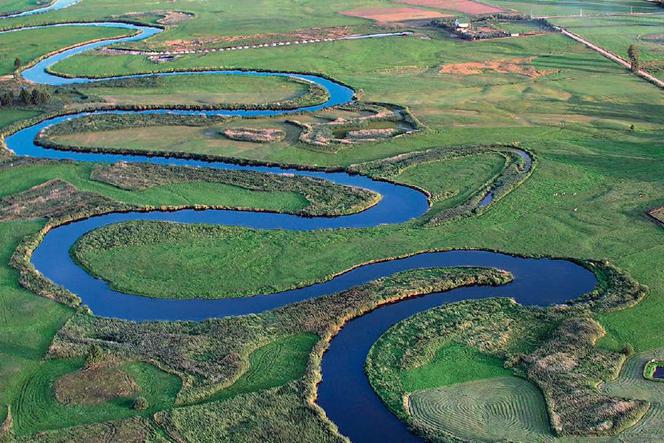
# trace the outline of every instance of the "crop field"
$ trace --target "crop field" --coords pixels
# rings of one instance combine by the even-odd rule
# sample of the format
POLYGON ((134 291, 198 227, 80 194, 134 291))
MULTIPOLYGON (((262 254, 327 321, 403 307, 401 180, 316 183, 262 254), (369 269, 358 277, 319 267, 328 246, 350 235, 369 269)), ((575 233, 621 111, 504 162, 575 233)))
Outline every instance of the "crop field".
POLYGON ((643 378, 645 363, 663 358, 661 332, 664 327, 664 228, 657 220, 664 204, 664 94, 661 89, 546 24, 561 26, 626 59, 630 45, 637 47, 641 67, 661 79, 664 71, 664 9, 652 1, 434 0, 82 0, 69 8, 15 18, 1 16, 50 4, 44 0, 0 1, 0 278, 0 441, 239 441, 363 442, 366 435, 402 441, 413 432, 429 440, 605 442, 657 441, 664 425, 663 383, 643 378), (543 269, 571 269, 560 281, 575 286, 595 274, 597 287, 568 305, 547 306, 552 287, 529 290, 529 306, 494 294, 516 298, 537 274, 527 265, 512 272, 510 259, 494 252, 535 259, 553 257, 574 262, 538 261, 543 269), (50 76, 28 81, 21 74, 38 60, 67 47, 124 36, 135 31, 71 23, 110 21, 161 27, 152 37, 96 49, 60 60, 49 69, 74 84, 48 84, 50 76), (474 20, 485 14, 501 14, 483 21, 508 32, 534 35, 466 40, 452 36, 439 21, 474 20), (426 261, 495 256, 505 269, 486 268, 487 263, 437 268, 426 261), (201 74, 202 70, 270 71, 261 76, 201 74), (309 74, 313 82, 300 81, 288 73, 309 74), (105 285, 123 293, 104 298, 105 285), (53 127, 38 120, 58 116, 53 127), (142 73, 141 78, 103 79, 142 73), (372 38, 348 38, 367 33, 381 34, 372 38), (188 75, 149 75, 179 71, 188 75))
POLYGON ((443 434, 448 433, 465 439, 483 441, 493 441, 507 435, 517 441, 548 441, 551 436, 544 401, 538 389, 527 381, 514 377, 500 377, 454 385, 449 387, 419 391, 415 392, 408 397, 409 408, 416 426, 443 434))

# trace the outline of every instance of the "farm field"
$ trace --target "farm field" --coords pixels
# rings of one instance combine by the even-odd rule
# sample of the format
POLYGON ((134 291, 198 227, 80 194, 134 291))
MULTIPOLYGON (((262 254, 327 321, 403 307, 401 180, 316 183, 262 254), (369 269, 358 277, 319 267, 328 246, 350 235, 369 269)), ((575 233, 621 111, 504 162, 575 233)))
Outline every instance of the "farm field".
POLYGON ((662 358, 661 330, 664 326, 664 230, 657 220, 664 205, 664 94, 661 89, 564 35, 546 23, 562 26, 627 59, 629 45, 637 46, 642 67, 662 77, 662 8, 652 2, 617 0, 590 2, 399 0, 200 1, 196 0, 84 0, 63 9, 5 19, 2 14, 49 5, 43 0, 9 0, 0 9, 0 37, 0 442, 125 441, 182 442, 255 441, 494 441, 627 442, 656 441, 664 422, 660 383, 643 377, 645 364, 662 358), (485 22, 514 34, 537 30, 535 35, 465 40, 443 28, 479 15, 502 14, 485 22), (100 47, 60 59, 54 52, 95 40, 100 47), (91 25, 95 22, 119 22, 147 26, 136 31, 91 25), (57 61, 46 73, 26 71, 43 57, 57 61), (113 43, 134 32, 135 41, 113 43), (372 32, 374 38, 347 38, 372 32))
POLYGON ((520 441, 547 441, 551 438, 543 400, 538 389, 526 381, 513 377, 502 377, 459 384, 451 387, 419 391, 409 396, 409 406, 416 426, 465 438, 489 441, 501 437, 507 433, 520 441))

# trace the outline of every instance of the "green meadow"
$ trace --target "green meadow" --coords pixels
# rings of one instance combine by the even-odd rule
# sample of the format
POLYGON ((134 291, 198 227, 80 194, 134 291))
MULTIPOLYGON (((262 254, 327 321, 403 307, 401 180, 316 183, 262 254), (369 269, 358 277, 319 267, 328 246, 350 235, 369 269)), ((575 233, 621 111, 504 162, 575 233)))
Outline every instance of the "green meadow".
MULTIPOLYGON (((100 76, 192 69, 257 69, 321 73, 352 86, 363 102, 387 102, 407 107, 423 125, 421 131, 397 138, 324 149, 304 143, 284 118, 232 121, 231 127, 283 128, 287 138, 277 143, 236 143, 219 137, 220 126, 146 126, 58 135, 57 142, 85 147, 192 153, 318 167, 344 167, 430 148, 498 143, 519 146, 535 155, 535 171, 524 183, 481 213, 437 225, 418 219, 399 225, 306 232, 138 222, 110 226, 84 236, 71 253, 86 269, 127 293, 170 298, 249 296, 318 283, 360 264, 430 250, 481 248, 517 254, 608 260, 649 288, 646 299, 632 309, 596 315, 607 334, 597 344, 612 351, 632 347, 642 356, 659 354, 664 318, 664 229, 644 215, 647 210, 664 205, 664 94, 657 88, 562 35, 551 33, 533 37, 471 42, 452 39, 437 30, 422 27, 415 36, 188 55, 160 64, 145 56, 98 53, 79 55, 57 64, 53 71, 69 75, 100 76), (489 61, 509 62, 532 71, 500 72, 486 68, 477 73, 441 74, 441 67, 489 61), (110 247, 84 248, 100 239, 113 238, 110 247)), ((147 362, 129 362, 125 369, 133 375, 150 407, 138 414, 125 398, 91 406, 66 406, 54 399, 53 386, 57 379, 82 368, 81 358, 46 359, 54 337, 75 313, 73 309, 30 293, 19 284, 19 273, 8 264, 20 241, 44 227, 45 219, 0 221, 0 421, 6 418, 11 404, 14 434, 28 438, 39 431, 163 412, 187 436, 192 422, 209 420, 208 439, 220 439, 240 418, 249 424, 263 419, 242 414, 243 401, 266 405, 267 416, 293 424, 293 416, 309 420, 318 413, 304 406, 298 383, 309 367, 318 335, 293 331, 242 356, 229 351, 228 361, 243 361, 244 369, 204 404, 173 408, 183 381, 147 362), (267 408, 273 398, 283 398, 283 409, 267 408), (224 428, 212 430, 221 416, 224 428)), ((356 33, 378 29, 375 23, 337 13, 351 8, 396 6, 389 0, 206 1, 190 0, 85 0, 66 10, 2 22, 3 28, 59 22, 119 19, 157 23, 166 11, 175 9, 195 14, 148 41, 130 45, 136 48, 165 48, 170 42, 195 39, 217 45, 239 34, 263 37, 311 28, 346 27, 356 33)), ((486 413, 499 430, 507 424, 492 404, 509 404, 508 419, 519 422, 520 439, 548 434, 541 396, 527 381, 507 378, 502 361, 461 344, 442 345, 428 364, 403 372, 401 381, 408 391, 421 393, 411 399, 419 420, 455 432, 466 427, 471 437, 492 438, 486 427, 454 414, 444 423, 438 418, 451 394, 485 401, 454 406, 486 413), (500 380, 501 390, 492 392, 491 380, 500 380)), ((302 193, 197 181, 159 185, 132 191, 92 179, 93 164, 63 162, 0 167, 0 200, 53 179, 65 180, 81 191, 99 194, 118 202, 141 207, 213 205, 301 213, 312 203, 302 193)), ((308 98, 308 86, 280 78, 195 75, 58 88, 58 102, 49 105, 48 111, 63 111, 78 99, 86 104, 175 105, 261 104, 308 98)), ((626 0, 556 2, 496 0, 493 4, 537 15, 562 15, 551 20, 625 57, 629 44, 639 45, 644 65, 660 76, 664 55, 662 43, 650 37, 662 33, 662 15, 601 17, 602 13, 657 12, 650 2, 626 0), (572 17, 581 10, 593 18, 572 17)), ((388 178, 429 191, 434 212, 461 205, 504 166, 505 158, 492 152, 413 165, 388 178)), ((61 27, 0 33, 0 76, 10 83, 16 56, 26 65, 51 51, 90 40, 125 35, 126 31, 111 28, 61 27)), ((0 108, 0 129, 44 113, 46 109, 31 106, 0 108)), ((636 363, 630 359, 625 373, 606 389, 613 392, 635 391, 636 363)), ((39 6, 38 0, 8 0, 0 5, 0 13, 39 6)), ((649 415, 644 427, 662 416, 649 415)), ((316 427, 315 436, 328 435, 316 427)))

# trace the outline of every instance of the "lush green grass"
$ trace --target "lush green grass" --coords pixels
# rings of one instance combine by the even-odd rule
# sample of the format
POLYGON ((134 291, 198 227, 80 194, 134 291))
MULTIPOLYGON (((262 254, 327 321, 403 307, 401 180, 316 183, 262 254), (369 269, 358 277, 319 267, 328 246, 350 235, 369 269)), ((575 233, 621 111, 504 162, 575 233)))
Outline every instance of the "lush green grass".
POLYGON ((440 387, 480 379, 513 375, 512 371, 504 368, 503 361, 495 357, 485 355, 467 346, 454 343, 440 347, 431 361, 424 365, 407 370, 402 373, 402 381, 405 391, 409 392, 440 387))
POLYGON ((206 183, 194 182, 159 186, 136 192, 123 190, 107 184, 91 180, 90 174, 95 165, 87 164, 69 165, 62 164, 33 166, 1 170, 0 176, 4 183, 0 190, 0 197, 17 193, 54 178, 60 178, 69 182, 81 190, 98 193, 119 201, 131 204, 152 206, 169 205, 177 206, 203 204, 236 207, 249 207, 296 212, 306 207, 309 203, 302 195, 292 192, 257 192, 234 186, 214 183, 206 183))
POLYGON ((0 14, 5 13, 10 13, 34 9, 41 6, 48 4, 52 0, 5 0, 0 5, 0 14))
POLYGON ((432 194, 431 200, 433 204, 432 214, 440 210, 457 206, 464 203, 486 183, 501 172, 505 165, 505 158, 496 153, 488 153, 439 161, 411 166, 402 171, 397 175, 389 177, 394 180, 424 188, 432 194))
MULTIPOLYGON (((242 152, 228 145, 215 153, 304 164, 346 165, 426 148, 470 143, 519 142, 538 156, 537 168, 532 178, 483 215, 436 227, 422 227, 416 223, 375 229, 309 233, 266 232, 220 228, 212 244, 204 244, 209 232, 176 243, 165 241, 133 262, 140 269, 150 269, 158 262, 195 272, 177 274, 177 284, 197 291, 210 285, 208 269, 224 270, 225 280, 243 288, 274 290, 317 280, 370 259, 383 258, 429 248, 481 247, 528 254, 547 254, 611 260, 652 289, 647 299, 634 309, 600 316, 609 336, 600 343, 617 349, 630 342, 640 350, 662 346, 659 332, 664 328, 664 230, 642 216, 645 209, 664 205, 663 100, 657 90, 599 56, 558 35, 500 41, 468 43, 448 40, 432 33, 432 40, 408 38, 336 43, 185 57, 160 66, 140 56, 79 56, 57 66, 58 70, 86 74, 103 74, 192 67, 239 67, 323 72, 361 89, 365 99, 407 104, 429 128, 421 134, 387 142, 355 146, 334 155, 304 149, 297 145, 267 146, 242 152), (475 76, 440 75, 436 72, 441 64, 534 56, 530 63, 542 70, 557 71, 537 80, 490 72, 475 76)), ((242 2, 202 2, 179 1, 176 8, 196 12, 197 17, 154 38, 157 45, 169 40, 214 34, 282 32, 305 27, 347 24, 364 26, 364 21, 336 14, 336 10, 367 5, 386 5, 386 1, 361 2, 304 0, 295 6, 280 1, 242 2)), ((53 335, 69 315, 69 310, 19 289, 14 271, 0 267, 0 294, 5 322, 1 323, 0 403, 15 403, 21 387, 37 367, 53 335)), ((0 196, 19 191, 60 175, 83 189, 94 190, 121 200, 159 203, 196 202, 212 198, 211 191, 196 197, 197 187, 153 191, 146 197, 89 181, 88 166, 63 165, 23 169, 1 175, 0 196)), ((174 8, 168 0, 86 0, 71 9, 10 23, 37 23, 67 19, 93 19, 133 11, 174 8)), ((536 13, 571 13, 626 9, 631 5, 651 9, 647 2, 610 1, 599 4, 572 2, 499 2, 536 13)), ((39 222, 1 224, 3 264, 22 237, 40 228, 39 222)), ((3 60, 13 63, 13 48, 20 46, 26 60, 50 50, 45 38, 34 37, 38 49, 17 41, 35 30, 0 36, 9 50, 3 60)), ((163 131, 164 145, 198 151, 204 134, 178 133, 163 131)), ((216 422, 200 406, 174 413, 181 424, 189 425, 199 419, 210 429, 216 422)), ((432 166, 402 177, 433 190, 437 169, 432 166)), ((49 37, 75 42, 94 36, 94 30, 84 30, 76 39, 66 30, 49 30, 49 37)), ((226 406, 236 412, 242 410, 242 396, 218 403, 223 418, 226 406)), ((246 204, 263 208, 274 204, 270 199, 258 195, 246 204)), ((630 37, 610 39, 621 48, 636 33, 628 25, 630 37)), ((441 175, 463 174, 441 163, 441 175)), ((140 145, 129 132, 122 146, 140 145)), ((3 113, 3 125, 21 116, 3 113)), ((128 261, 126 250, 113 258, 128 261)), ((115 261, 111 272, 124 272, 115 261)), ((238 197, 231 193, 215 201, 238 197)))
POLYGON ((306 94, 309 88, 306 84, 278 77, 255 77, 236 75, 194 75, 192 76, 178 76, 113 82, 112 86, 107 83, 81 86, 76 89, 87 95, 98 96, 104 100, 113 104, 160 105, 214 105, 222 103, 243 104, 261 104, 296 99, 306 94))
MULTIPOLYGON (((47 351, 53 336, 56 332, 73 313, 70 309, 46 299, 34 295, 21 288, 17 280, 17 273, 7 266, 10 257, 19 242, 24 236, 38 230, 41 224, 37 222, 13 222, 0 224, 0 259, 3 264, 0 268, 0 404, 14 404, 22 386, 34 371, 38 369, 41 359, 47 351)), ((0 416, 3 420, 7 409, 3 407, 0 411, 0 416)))
POLYGON ((511 441, 549 441, 552 436, 549 428, 545 405, 541 394, 535 386, 524 380, 514 377, 504 377, 465 383, 448 387, 416 392, 409 396, 409 405, 415 427, 421 431, 452 435, 473 441, 490 441, 507 439, 511 441))
POLYGON ((576 17, 552 19, 554 23, 561 25, 606 49, 628 59, 627 49, 633 44, 639 48, 642 66, 661 78, 664 74, 664 15, 657 16, 625 16, 584 18, 576 17), (659 36, 659 40, 649 39, 649 36, 659 36))
POLYGON ((238 395, 278 387, 302 377, 308 363, 310 351, 320 338, 313 334, 305 333, 292 336, 283 337, 273 341, 259 348, 249 355, 249 367, 233 384, 210 397, 204 401, 216 401, 225 400, 238 395))
POLYGON ((295 4, 285 0, 272 1, 264 0, 249 2, 238 0, 228 0, 221 4, 214 2, 202 2, 198 0, 180 0, 176 6, 169 0, 87 0, 72 7, 42 15, 23 18, 12 22, 33 24, 53 21, 70 20, 86 21, 123 16, 134 19, 141 18, 140 12, 148 12, 143 18, 149 22, 154 22, 160 17, 151 11, 163 11, 176 10, 194 13, 195 19, 184 22, 162 34, 156 36, 153 40, 160 43, 172 40, 199 38, 215 38, 220 36, 249 35, 273 32, 285 32, 316 27, 351 25, 368 27, 370 23, 362 19, 340 15, 337 11, 368 5, 390 5, 389 0, 334 0, 326 2, 315 0, 300 0, 295 4))
POLYGON ((568 0, 552 2, 544 0, 492 0, 492 4, 518 10, 526 14, 533 14, 534 16, 551 15, 580 15, 581 9, 584 15, 594 15, 622 13, 637 12, 646 12, 650 13, 659 11, 658 7, 654 4, 647 2, 636 0, 606 0, 598 1, 576 0, 568 0))
POLYGON ((664 360, 664 349, 660 348, 635 355, 626 362, 620 376, 614 381, 607 383, 600 388, 610 395, 629 398, 637 398, 649 401, 652 407, 640 423, 625 432, 626 441, 641 441, 656 440, 660 438, 662 420, 664 420, 664 383, 651 381, 644 378, 643 373, 644 366, 652 359, 664 360))
POLYGON ((90 40, 126 35, 128 31, 115 28, 89 27, 78 27, 69 26, 53 28, 25 30, 16 32, 0 33, 0 75, 11 74, 14 70, 14 62, 16 57, 20 58, 22 65, 26 65, 39 57, 62 48, 90 40))
POLYGON ((164 372, 151 365, 137 362, 125 364, 123 368, 140 388, 140 393, 148 402, 148 408, 143 411, 137 411, 132 408, 133 398, 119 398, 96 405, 64 405, 58 402, 54 394, 53 385, 57 379, 66 374, 80 369, 83 364, 80 360, 57 359, 44 362, 31 374, 22 388, 13 411, 16 433, 20 435, 31 434, 42 430, 62 428, 79 424, 99 422, 139 415, 150 415, 157 411, 171 407, 180 388, 181 383, 178 377, 164 372))
MULTIPOLYGON (((174 67, 220 64, 234 66, 322 71, 365 91, 365 98, 406 104, 430 129, 422 134, 393 141, 354 147, 332 156, 294 146, 260 151, 260 158, 309 164, 350 164, 433 146, 469 143, 518 142, 535 152, 540 160, 533 178, 484 215, 433 229, 414 229, 410 226, 376 228, 372 230, 314 234, 247 232, 241 253, 257 252, 264 264, 251 263, 250 272, 238 271, 236 279, 251 277, 277 288, 315 280, 367 260, 395 255, 433 247, 484 247, 524 253, 563 255, 611 259, 651 289, 651 297, 634 309, 601 317, 610 334, 603 344, 619 348, 627 341, 645 349, 657 345, 664 311, 664 291, 659 264, 663 230, 642 217, 644 209, 661 205, 662 176, 661 132, 663 101, 650 84, 638 80, 610 62, 557 34, 525 39, 467 44, 434 38, 424 41, 410 38, 340 43, 312 48, 303 47, 198 57, 189 55, 175 62, 174 67), (537 55, 533 62, 537 68, 560 71, 536 81, 510 75, 440 76, 433 69, 443 63, 496 58, 524 57, 537 55), (312 256, 320 257, 314 263, 307 258, 312 256)), ((141 57, 93 58, 76 57, 57 68, 105 72, 145 69, 141 57)), ((240 244, 219 250, 220 256, 233 257, 240 244)))
POLYGON ((11 124, 17 121, 34 117, 40 114, 41 112, 37 110, 33 110, 19 109, 14 108, 10 109, 0 109, 0 128, 11 124))

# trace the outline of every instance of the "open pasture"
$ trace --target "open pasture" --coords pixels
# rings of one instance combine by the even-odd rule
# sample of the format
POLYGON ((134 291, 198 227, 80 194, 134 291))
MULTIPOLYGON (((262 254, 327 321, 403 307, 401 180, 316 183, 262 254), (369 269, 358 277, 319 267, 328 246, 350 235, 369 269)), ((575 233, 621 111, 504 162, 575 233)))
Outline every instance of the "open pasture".
POLYGON ((398 8, 360 8, 340 12, 344 15, 363 18, 382 23, 407 21, 412 20, 431 19, 445 16, 438 12, 416 8, 398 8))
POLYGON ((450 435, 473 441, 492 441, 505 439, 515 441, 550 441, 552 436, 549 428, 545 405, 541 394, 537 388, 527 381, 516 377, 501 377, 469 382, 447 387, 414 392, 408 396, 409 412, 417 429, 426 433, 431 431, 444 435, 450 435))
POLYGON ((305 100, 311 88, 307 84, 277 77, 264 77, 260 78, 228 75, 193 75, 143 79, 121 80, 80 86, 75 89, 85 95, 97 97, 107 104, 114 105, 163 106, 184 106, 188 105, 205 106, 217 106, 221 104, 261 105, 278 102, 305 100))
MULTIPOLYGON (((201 68, 243 68, 322 73, 352 86, 362 100, 405 105, 426 127, 407 136, 324 150, 299 142, 299 131, 283 118, 229 121, 202 126, 173 125, 143 126, 59 135, 58 142, 83 146, 210 154, 307 166, 360 167, 364 163, 431 148, 497 144, 523 147, 536 157, 533 175, 486 211, 436 225, 425 217, 399 225, 307 232, 149 223, 121 224, 89 235, 108 236, 113 247, 96 249, 80 260, 119 288, 151 296, 184 297, 244 295, 276 291, 320 281, 359 264, 431 249, 483 248, 520 254, 560 256, 611 261, 650 288, 644 301, 631 309, 594 315, 607 332, 597 345, 614 351, 635 348, 638 353, 615 382, 601 386, 602 392, 654 402, 644 419, 619 438, 640 441, 656 438, 664 416, 643 379, 637 380, 632 362, 661 345, 664 311, 664 231, 643 214, 662 205, 664 99, 654 87, 557 33, 501 41, 459 42, 431 29, 420 29, 414 36, 182 56, 163 63, 142 55, 102 51, 74 57, 55 66, 63 74, 97 76, 201 68), (286 134, 282 141, 261 144, 232 140, 222 132, 243 128, 258 131, 277 128, 286 134)), ((0 419, 12 408, 14 433, 27 440, 37 431, 137 416, 126 399, 112 399, 96 405, 63 405, 57 401, 52 387, 64 376, 75 374, 83 362, 59 356, 78 355, 84 343, 101 342, 110 353, 124 346, 188 376, 184 395, 176 378, 142 362, 127 368, 149 402, 148 420, 112 421, 102 433, 141 429, 136 435, 164 438, 170 430, 192 441, 275 440, 339 441, 335 428, 312 404, 321 350, 313 344, 336 329, 362 299, 361 312, 371 309, 383 294, 378 287, 348 292, 309 311, 311 305, 289 306, 282 311, 210 322, 143 324, 90 317, 25 291, 9 261, 20 240, 40 230, 43 219, 0 222, 0 419), (199 405, 186 402, 212 390, 217 394, 199 405)), ((70 20, 132 20, 166 24, 166 31, 147 41, 129 45, 136 48, 207 47, 231 41, 256 41, 304 32, 357 32, 402 26, 397 23, 416 14, 424 20, 449 13, 446 0, 363 1, 335 0, 270 1, 126 0, 85 0, 69 9, 38 16, 7 20, 6 27, 70 20), (356 9, 370 14, 341 14, 356 9)), ((409 368, 400 380, 407 387, 410 411, 422 427, 478 439, 550 440, 543 398, 531 384, 508 375, 499 358, 456 344, 435 347, 427 364, 409 368)), ((242 186, 208 180, 161 183, 136 190, 93 179, 94 164, 58 163, 3 165, 0 171, 0 198, 12 198, 53 179, 64 190, 94 193, 118 203, 139 206, 225 205, 294 212, 310 207, 304 192, 242 186)), ((97 104, 174 105, 258 104, 306 98, 308 89, 297 83, 276 80, 193 77, 62 88, 58 94, 85 95, 97 104)), ((428 190, 433 204, 430 214, 459 205, 505 166, 505 158, 493 152, 415 165, 386 178, 428 190)), ((620 54, 633 42, 641 45, 644 63, 654 66, 660 61, 658 17, 561 18, 561 23, 620 54)), ((62 46, 113 35, 119 30, 66 27, 0 34, 0 74, 11 74, 16 55, 25 63, 62 46)), ((463 2, 452 5, 464 13, 495 7, 542 15, 655 12, 653 3, 621 0, 561 2, 497 0, 491 4, 463 2)), ((37 107, 0 109, 1 127, 46 111, 37 107)), ((334 110, 325 115, 296 116, 307 123, 350 116, 346 110, 334 110)), ((541 331, 533 326, 525 336, 524 353, 541 343, 541 331)), ((53 437, 71 435, 90 442, 88 428, 73 428, 53 437)), ((9 0, 0 7, 36 7, 34 0, 9 0)), ((391 129, 381 121, 367 130, 391 129)), ((63 111, 57 101, 47 111, 63 111)))

